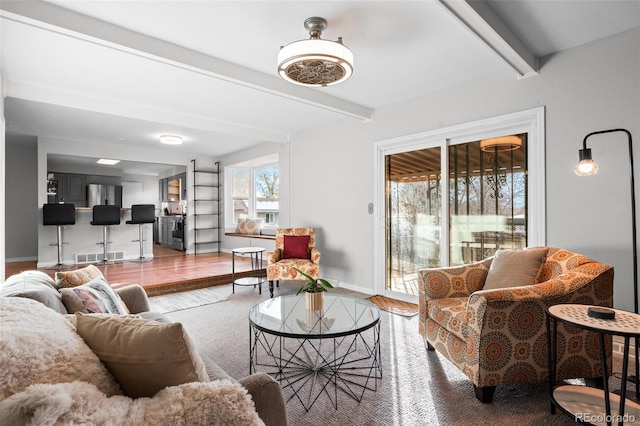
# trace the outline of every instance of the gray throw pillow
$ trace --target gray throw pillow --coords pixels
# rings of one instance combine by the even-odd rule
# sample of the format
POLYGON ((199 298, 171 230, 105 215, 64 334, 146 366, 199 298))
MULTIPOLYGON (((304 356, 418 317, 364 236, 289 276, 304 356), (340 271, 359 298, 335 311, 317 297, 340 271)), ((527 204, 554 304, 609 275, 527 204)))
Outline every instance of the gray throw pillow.
POLYGON ((532 249, 514 250, 498 250, 495 255, 490 267, 483 290, 502 289, 504 288, 526 286, 535 284, 536 278, 545 260, 549 248, 530 248, 532 249))

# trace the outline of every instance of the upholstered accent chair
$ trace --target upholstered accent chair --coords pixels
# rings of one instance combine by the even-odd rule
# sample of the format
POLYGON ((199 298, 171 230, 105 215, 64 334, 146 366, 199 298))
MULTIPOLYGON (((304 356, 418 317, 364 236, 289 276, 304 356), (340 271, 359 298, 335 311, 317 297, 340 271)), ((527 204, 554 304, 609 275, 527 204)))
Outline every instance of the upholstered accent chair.
POLYGON ((276 232, 275 250, 267 253, 267 278, 269 282, 270 297, 273 297, 274 281, 279 287, 279 280, 306 280, 306 278, 297 272, 294 267, 315 278, 319 277, 319 263, 321 254, 315 246, 315 228, 278 228, 276 232))
MULTIPOLYGON (((522 251, 542 250, 541 266, 528 285, 524 285, 521 279, 511 278, 512 287, 504 270, 491 271, 497 255, 479 262, 457 267, 419 270, 419 332, 423 337, 428 350, 436 350, 464 373, 474 385, 476 396, 481 402, 491 403, 497 385, 548 381, 548 362, 546 320, 546 309, 550 306, 563 303, 585 304, 612 307, 614 270, 611 266, 592 260, 580 254, 557 248, 536 248, 522 251), (504 282, 498 288, 487 289, 488 277, 495 271, 504 282)), ((601 386, 602 380, 601 352, 598 334, 558 324, 558 379, 584 378, 601 386)), ((604 340, 607 354, 607 374, 611 375, 611 336, 604 340)))

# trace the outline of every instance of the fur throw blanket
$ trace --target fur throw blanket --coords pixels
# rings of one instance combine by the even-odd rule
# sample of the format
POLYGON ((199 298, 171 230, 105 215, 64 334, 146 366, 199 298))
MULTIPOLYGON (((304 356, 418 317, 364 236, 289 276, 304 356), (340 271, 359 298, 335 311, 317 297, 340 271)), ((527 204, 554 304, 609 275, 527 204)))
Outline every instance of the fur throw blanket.
POLYGON ((188 383, 163 389, 150 398, 133 399, 123 396, 114 378, 77 333, 72 323, 60 314, 33 300, 19 297, 0 297, 0 425, 66 425, 70 424, 101 425, 265 425, 255 411, 254 403, 246 389, 239 384, 228 380, 188 383))
POLYGON ((135 426, 144 424, 155 425, 264 425, 255 411, 253 403, 246 390, 239 384, 224 379, 206 383, 198 382, 165 388, 151 398, 139 398, 134 400, 124 396, 114 396, 108 397, 93 385, 81 382, 58 384, 33 384, 24 391, 0 402, 0 425, 36 425, 40 426, 76 424, 111 425, 135 426))
POLYGON ((107 395, 121 394, 119 385, 105 367, 77 333, 71 323, 62 315, 33 300, 19 297, 0 297, 0 400, 24 390, 30 385, 36 383, 56 383, 82 381, 94 384, 107 395))

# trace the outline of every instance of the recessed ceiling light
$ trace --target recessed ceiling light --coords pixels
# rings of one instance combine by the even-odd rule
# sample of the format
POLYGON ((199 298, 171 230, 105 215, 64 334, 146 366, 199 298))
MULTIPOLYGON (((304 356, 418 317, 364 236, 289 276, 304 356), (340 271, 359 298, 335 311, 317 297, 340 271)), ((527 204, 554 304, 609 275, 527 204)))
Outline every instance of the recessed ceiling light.
POLYGON ((105 159, 101 159, 97 160, 98 165, 99 164, 108 165, 114 165, 119 163, 120 161, 121 160, 105 159))
POLYGON ((160 136, 160 142, 165 144, 178 145, 182 143, 182 137, 177 135, 170 135, 166 134, 160 136))

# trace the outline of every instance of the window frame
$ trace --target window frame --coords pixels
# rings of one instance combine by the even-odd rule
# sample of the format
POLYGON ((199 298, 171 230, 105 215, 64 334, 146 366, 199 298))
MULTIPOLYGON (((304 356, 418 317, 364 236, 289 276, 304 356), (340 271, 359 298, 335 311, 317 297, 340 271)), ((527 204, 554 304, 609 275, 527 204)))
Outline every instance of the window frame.
MULTIPOLYGON (((245 170, 249 171, 249 177, 250 181, 249 190, 249 196, 248 217, 253 218, 257 217, 256 182, 256 170, 277 166, 280 173, 280 167, 278 159, 271 156, 226 166, 224 169, 225 189, 224 193, 225 209, 225 228, 227 232, 234 232, 237 226, 234 215, 233 180, 234 171, 245 170)), ((264 222, 262 229, 276 229, 279 224, 269 224, 264 222)))

